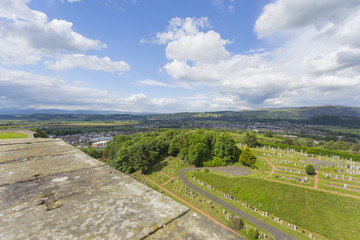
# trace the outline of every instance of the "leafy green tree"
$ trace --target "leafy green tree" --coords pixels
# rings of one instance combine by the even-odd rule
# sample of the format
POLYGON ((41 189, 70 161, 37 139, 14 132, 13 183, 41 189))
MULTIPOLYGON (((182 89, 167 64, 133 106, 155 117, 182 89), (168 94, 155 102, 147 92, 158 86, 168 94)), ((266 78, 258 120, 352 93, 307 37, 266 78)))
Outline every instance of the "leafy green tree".
POLYGON ((259 234, 258 230, 252 229, 248 232, 248 234, 251 239, 258 239, 259 235, 259 234))
POLYGON ((221 133, 217 135, 216 135, 213 140, 213 156, 223 159, 225 163, 230 164, 228 163, 233 163, 237 161, 241 152, 241 150, 237 147, 235 142, 233 138, 227 133, 221 133))
POLYGON ((307 165, 306 169, 306 173, 309 175, 315 175, 315 169, 313 165, 309 164, 310 165, 307 165))
POLYGON ((268 130, 264 132, 264 136, 267 137, 271 138, 272 136, 273 138, 273 132, 268 130))
POLYGON ((258 138, 257 140, 257 135, 254 133, 246 133, 245 137, 244 138, 244 142, 247 146, 251 147, 255 147, 259 145, 258 138))
POLYGON ((177 156, 180 152, 180 150, 184 147, 184 143, 186 136, 185 134, 180 134, 176 136, 175 136, 170 142, 168 150, 168 154, 172 156, 177 156))
POLYGON ((292 138, 288 137, 284 137, 283 141, 281 142, 284 144, 290 145, 294 145, 294 140, 292 138))
POLYGON ((356 154, 360 154, 360 142, 356 143, 358 144, 353 144, 352 149, 352 151, 356 154))
POLYGON ((101 153, 96 150, 95 148, 90 145, 86 148, 80 149, 83 151, 88 155, 96 159, 102 158, 101 157, 101 153))
POLYGON ((305 141, 305 145, 309 147, 313 147, 314 145, 314 140, 310 138, 306 138, 305 141))
POLYGON ((240 156, 240 162, 246 166, 251 166, 255 163, 256 159, 256 158, 252 153, 249 147, 247 145, 244 150, 242 152, 240 156))
POLYGON ((217 157, 213 157, 212 159, 203 163, 204 166, 207 167, 214 167, 221 166, 225 166, 228 164, 221 158, 217 157))
POLYGON ((44 131, 38 127, 34 128, 28 129, 35 132, 35 135, 34 133, 35 138, 48 138, 47 134, 44 132, 46 131, 44 131))

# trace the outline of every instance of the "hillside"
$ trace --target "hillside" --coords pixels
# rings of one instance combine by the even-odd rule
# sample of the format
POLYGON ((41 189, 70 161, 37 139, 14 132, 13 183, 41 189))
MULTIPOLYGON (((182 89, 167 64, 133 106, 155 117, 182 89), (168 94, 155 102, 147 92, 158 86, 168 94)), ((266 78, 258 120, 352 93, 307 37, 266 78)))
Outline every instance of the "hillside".
MULTIPOLYGON (((46 113, 43 111, 38 111, 38 113, 26 114, 26 110, 17 111, 13 109, 10 111, 0 110, 0 120, 45 120, 49 121, 53 120, 62 121, 106 121, 111 122, 120 120, 125 121, 133 120, 145 122, 161 121, 180 122, 208 121, 227 122, 274 122, 284 120, 307 124, 316 124, 350 126, 357 127, 360 122, 360 107, 332 106, 313 106, 311 107, 283 108, 277 109, 262 109, 238 111, 202 112, 190 112, 162 114, 151 114, 147 113, 137 114, 129 114, 119 113, 115 114, 107 112, 100 112, 83 114, 87 111, 66 111, 62 110, 61 113, 46 113)), ((55 110, 51 112, 57 112, 55 110)))

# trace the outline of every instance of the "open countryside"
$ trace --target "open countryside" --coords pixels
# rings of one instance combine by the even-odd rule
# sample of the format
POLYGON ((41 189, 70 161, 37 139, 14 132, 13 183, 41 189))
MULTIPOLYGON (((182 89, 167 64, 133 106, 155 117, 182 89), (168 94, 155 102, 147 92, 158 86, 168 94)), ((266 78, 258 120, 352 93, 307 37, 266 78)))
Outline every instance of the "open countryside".
POLYGON ((90 0, 0 0, 0 240, 46 239, 173 240, 360 240, 360 0, 90 0))

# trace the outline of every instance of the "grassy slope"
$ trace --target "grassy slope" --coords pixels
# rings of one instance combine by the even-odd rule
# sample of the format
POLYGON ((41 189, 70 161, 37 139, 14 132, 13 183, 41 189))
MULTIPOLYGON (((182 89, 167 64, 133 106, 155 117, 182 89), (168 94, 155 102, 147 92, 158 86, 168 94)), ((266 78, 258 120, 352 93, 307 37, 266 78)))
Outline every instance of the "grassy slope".
POLYGON ((209 173, 199 172, 195 174, 197 178, 201 179, 225 193, 229 193, 247 203, 257 207, 261 210, 269 212, 279 217, 311 231, 317 232, 330 239, 360 239, 360 200, 347 197, 338 196, 333 194, 277 183, 267 181, 259 179, 243 178, 233 179, 209 173))
POLYGON ((10 132, 6 132, 4 133, 0 133, 0 139, 6 139, 21 138, 28 138, 28 135, 27 134, 19 133, 10 132))

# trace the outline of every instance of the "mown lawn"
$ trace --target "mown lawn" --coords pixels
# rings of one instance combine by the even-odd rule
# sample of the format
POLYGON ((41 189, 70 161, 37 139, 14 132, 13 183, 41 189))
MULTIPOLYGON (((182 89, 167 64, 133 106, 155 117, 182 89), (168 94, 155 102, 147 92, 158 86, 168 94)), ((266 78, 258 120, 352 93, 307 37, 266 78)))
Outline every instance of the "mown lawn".
POLYGON ((229 193, 235 197, 251 205, 259 208, 260 210, 269 212, 280 218, 302 227, 311 231, 316 232, 330 239, 360 239, 360 200, 353 198, 340 196, 319 191, 258 179, 249 178, 247 177, 234 179, 210 173, 199 172, 194 172, 195 177, 215 187, 225 193, 229 193))
POLYGON ((1 133, 0 131, 0 139, 7 139, 22 138, 28 138, 28 135, 23 133, 7 132, 5 132, 1 133))

